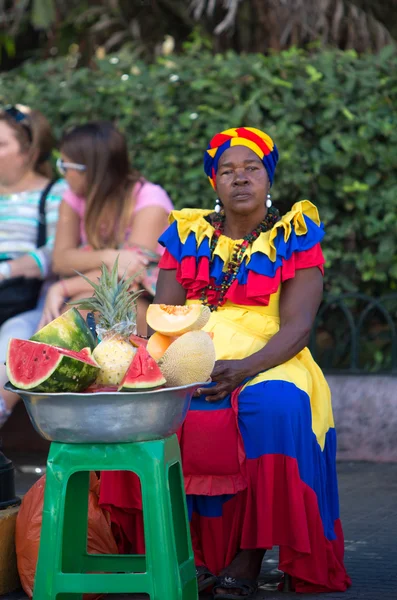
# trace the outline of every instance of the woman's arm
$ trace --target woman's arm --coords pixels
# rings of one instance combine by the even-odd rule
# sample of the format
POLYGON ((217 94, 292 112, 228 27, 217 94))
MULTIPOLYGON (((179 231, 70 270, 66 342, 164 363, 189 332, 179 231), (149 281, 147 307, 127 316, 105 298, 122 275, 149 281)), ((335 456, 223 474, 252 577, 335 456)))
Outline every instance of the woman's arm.
POLYGON ((18 258, 8 261, 11 271, 11 277, 39 278, 42 279, 43 277, 43 273, 38 264, 32 256, 28 254, 26 254, 18 258))
POLYGON ((134 216, 129 237, 127 243, 139 245, 152 251, 157 253, 158 239, 167 227, 168 223, 168 215, 166 211, 162 206, 156 205, 152 205, 141 209, 134 216))
MULTIPOLYGON (((75 276, 65 280, 61 280, 51 285, 47 293, 42 315, 38 328, 39 330, 62 313, 66 307, 65 303, 70 299, 75 299, 93 295, 93 288, 81 276, 75 276)), ((100 275, 100 270, 96 269, 85 274, 91 280, 95 282, 100 275)))
POLYGON ((64 201, 62 200, 59 211, 59 216, 56 235, 53 254, 53 268, 54 272, 61 276, 66 276, 75 275, 75 271, 87 272, 101 267, 102 263, 111 268, 117 256, 117 251, 112 249, 87 251, 79 249, 80 239, 80 219, 77 213, 64 201))
MULTIPOLYGON (((186 300, 186 291, 176 279, 176 270, 172 270, 160 269, 159 276, 157 281, 155 297, 153 301, 154 304, 164 304, 180 306, 184 305, 186 300)), ((155 332, 150 328, 148 328, 148 336, 152 335, 155 332)))
POLYGON ((221 400, 246 378, 255 376, 262 371, 268 370, 289 360, 307 346, 315 317, 322 299, 323 287, 323 278, 318 267, 298 270, 294 278, 283 282, 280 299, 280 329, 261 350, 244 359, 217 361, 211 378, 219 384, 208 390, 208 400, 213 401, 221 400))
POLYGON ((308 344, 313 323, 322 299, 323 289, 323 277, 320 270, 316 267, 314 268, 298 270, 294 278, 283 282, 280 299, 280 330, 268 343, 264 348, 246 359, 248 367, 248 376, 253 376, 262 371, 274 367, 287 361, 294 357, 308 344))
MULTIPOLYGON (((167 212, 160 206, 155 205, 140 209, 134 217, 129 236, 126 245, 133 244, 143 247, 153 252, 157 252, 158 243, 158 239, 167 226, 168 220, 167 212)), ((145 266, 149 263, 148 259, 132 248, 118 251, 119 259, 119 275, 121 276, 125 273, 126 277, 137 276, 137 281, 140 280, 139 273, 144 271, 145 266)))

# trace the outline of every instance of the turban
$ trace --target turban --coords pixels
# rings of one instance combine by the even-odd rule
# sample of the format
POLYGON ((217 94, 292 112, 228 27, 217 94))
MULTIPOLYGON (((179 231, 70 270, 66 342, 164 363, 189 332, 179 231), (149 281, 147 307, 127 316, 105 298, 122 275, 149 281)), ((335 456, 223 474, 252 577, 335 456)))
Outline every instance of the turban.
POLYGON ((262 161, 269 177, 270 185, 273 183, 275 169, 278 159, 278 150, 272 139, 265 133, 258 129, 249 127, 240 127, 233 129, 229 129, 217 134, 212 138, 204 155, 204 170, 213 188, 216 186, 216 176, 218 169, 219 160, 222 154, 231 147, 238 146, 245 146, 252 150, 262 161))

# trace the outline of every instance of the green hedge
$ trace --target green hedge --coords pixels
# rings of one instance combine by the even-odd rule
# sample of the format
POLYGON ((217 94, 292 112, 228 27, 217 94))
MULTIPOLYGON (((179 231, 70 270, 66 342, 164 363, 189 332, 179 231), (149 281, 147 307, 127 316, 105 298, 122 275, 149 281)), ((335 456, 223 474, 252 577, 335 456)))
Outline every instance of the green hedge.
POLYGON ((375 296, 397 288, 397 131, 397 57, 391 48, 386 48, 378 55, 358 56, 354 51, 315 51, 309 54, 295 49, 271 56, 226 54, 215 56, 205 49, 190 47, 182 55, 164 58, 149 66, 135 61, 132 55, 122 54, 99 61, 90 69, 74 69, 69 59, 54 60, 38 64, 26 64, 19 70, 0 75, 0 103, 21 102, 39 108, 50 118, 58 134, 65 126, 98 118, 115 120, 127 135, 135 165, 149 178, 164 185, 177 207, 189 206, 208 207, 214 204, 214 195, 202 170, 203 152, 211 136, 224 128, 247 125, 265 129, 276 140, 281 156, 272 195, 284 209, 299 199, 307 198, 317 204, 326 227, 327 288, 333 292, 358 290, 375 296))

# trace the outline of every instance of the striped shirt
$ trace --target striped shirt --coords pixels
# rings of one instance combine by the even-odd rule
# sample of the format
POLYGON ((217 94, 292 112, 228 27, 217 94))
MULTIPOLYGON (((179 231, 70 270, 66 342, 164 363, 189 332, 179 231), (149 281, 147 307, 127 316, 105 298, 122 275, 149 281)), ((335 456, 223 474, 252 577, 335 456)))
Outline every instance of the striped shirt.
POLYGON ((39 209, 40 201, 43 190, 27 191, 10 194, 0 194, 0 260, 12 260, 27 254, 31 255, 40 268, 43 280, 51 273, 51 265, 52 253, 58 218, 58 211, 61 200, 68 187, 64 180, 58 180, 52 187, 46 199, 45 209, 46 213, 47 235, 46 245, 36 248, 39 222, 39 209))

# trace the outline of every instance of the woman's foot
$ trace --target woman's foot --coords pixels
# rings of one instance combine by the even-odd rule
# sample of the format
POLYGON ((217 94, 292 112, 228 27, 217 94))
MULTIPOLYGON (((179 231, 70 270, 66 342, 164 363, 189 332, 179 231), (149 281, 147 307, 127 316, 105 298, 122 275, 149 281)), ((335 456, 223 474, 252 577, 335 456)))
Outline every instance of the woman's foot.
POLYGON ((203 591, 215 583, 217 577, 211 573, 205 566, 197 566, 196 569, 196 574, 198 585, 198 589, 199 593, 203 591))
MULTIPOLYGON (((247 580, 256 581, 260 573, 262 563, 265 552, 265 550, 259 549, 253 550, 244 550, 240 551, 233 561, 221 574, 221 576, 226 576, 238 580, 247 580)), ((214 595, 220 597, 225 594, 236 595, 241 596, 243 599, 245 595, 240 588, 223 588, 219 585, 214 587, 214 595)))

